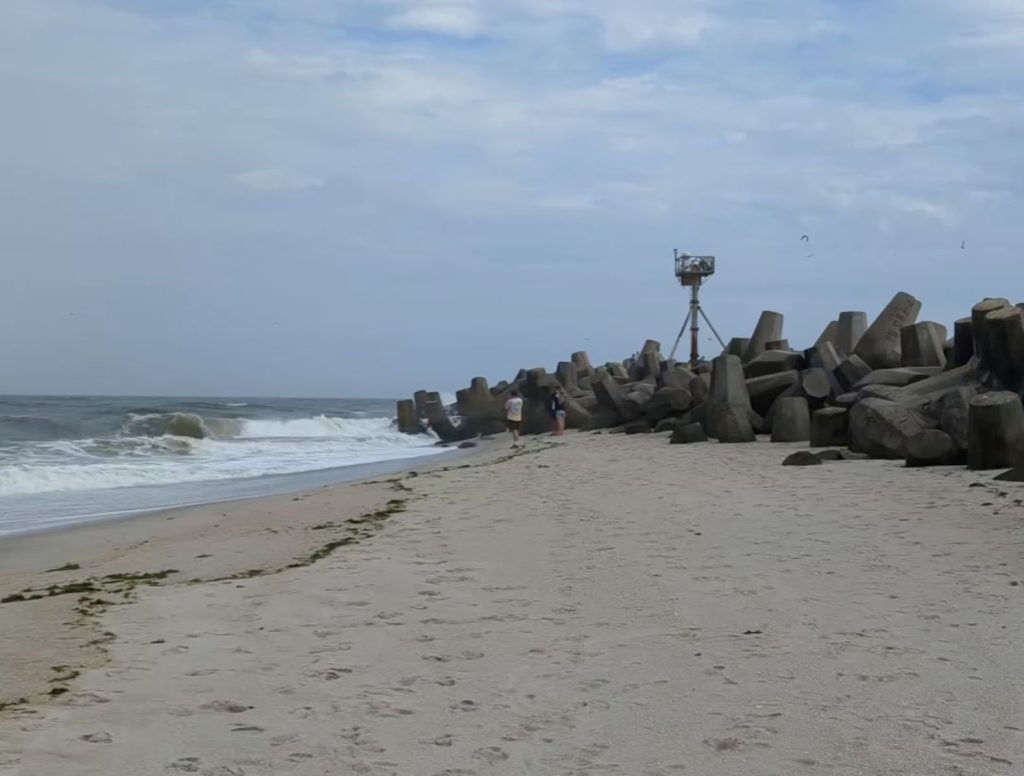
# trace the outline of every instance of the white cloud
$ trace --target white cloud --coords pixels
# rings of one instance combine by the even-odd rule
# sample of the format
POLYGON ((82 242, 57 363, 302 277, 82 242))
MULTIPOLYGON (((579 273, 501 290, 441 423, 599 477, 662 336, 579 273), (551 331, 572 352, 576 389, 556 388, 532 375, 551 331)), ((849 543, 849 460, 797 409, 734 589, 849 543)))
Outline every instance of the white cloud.
MULTIPOLYGON (((0 146, 0 198, 7 202, 13 255, 21 252, 45 270, 85 256, 93 276, 116 288, 133 251, 104 240, 128 228, 157 271, 182 255, 203 257, 202 272, 234 283, 233 257, 244 255, 271 268, 287 250, 289 272, 306 273, 306 288, 340 295, 319 307, 295 301, 287 310, 314 331, 360 331, 379 305, 381 287, 410 286, 405 310, 427 297, 438 311, 432 322, 438 340, 460 342, 451 362, 401 350, 408 321, 379 320, 370 339, 345 342, 354 363, 387 352, 427 383, 437 362, 459 374, 490 368, 477 354, 516 358, 462 325, 476 300, 493 300, 493 272, 542 270, 548 280, 533 301, 565 316, 564 336, 604 339, 612 357, 620 331, 631 325, 630 339, 677 327, 678 290, 657 263, 676 244, 721 255, 714 314, 722 333, 746 335, 757 305, 793 296, 792 340, 814 335, 836 309, 876 309, 896 285, 962 306, 927 313, 940 321, 1018 277, 1024 161, 1016 149, 1024 126, 1021 50, 984 35, 1015 34, 1023 18, 1018 0, 920 0, 858 7, 821 0, 731 0, 585 0, 247 0, 150 15, 100 0, 34 0, 0 10, 6 143, 0 146), (943 245, 965 241, 984 257, 986 269, 950 290, 933 268, 943 245), (621 293, 614 322, 595 332, 592 306, 626 264, 639 293, 621 293), (813 234, 816 265, 808 267, 792 232, 813 234), (315 196, 238 196, 238 187, 263 193, 315 191, 315 196), (811 288, 826 273, 829 289, 811 288)), ((45 306, 45 299, 0 290, 0 327, 45 306)), ((73 274, 40 271, 18 286, 46 288, 48 279, 73 274)), ((517 342, 549 341, 526 320, 517 342)), ((16 364, 11 346, 0 341, 0 362, 16 364)))
POLYGON ((482 32, 482 23, 477 13, 469 7, 453 5, 449 6, 430 6, 413 8, 387 19, 391 28, 425 32, 462 38, 474 38, 482 32))
POLYGON ((305 175, 277 168, 261 168, 240 173, 234 176, 236 181, 244 187, 261 192, 292 192, 318 188, 322 187, 326 183, 323 179, 305 175))

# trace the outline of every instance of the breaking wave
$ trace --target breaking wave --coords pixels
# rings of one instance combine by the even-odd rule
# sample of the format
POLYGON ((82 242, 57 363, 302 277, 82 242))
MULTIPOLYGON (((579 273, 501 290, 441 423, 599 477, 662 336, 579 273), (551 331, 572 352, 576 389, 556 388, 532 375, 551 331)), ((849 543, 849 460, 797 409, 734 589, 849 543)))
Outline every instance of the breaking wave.
MULTIPOLYGON (((255 477, 313 471, 437 453, 432 436, 412 436, 399 433, 391 417, 336 417, 324 414, 294 418, 258 418, 209 416, 192 412, 142 412, 127 413, 115 434, 78 439, 50 439, 0 447, 0 496, 64 491, 91 490, 255 477)), ((244 403, 231 403, 236 409, 244 403)))

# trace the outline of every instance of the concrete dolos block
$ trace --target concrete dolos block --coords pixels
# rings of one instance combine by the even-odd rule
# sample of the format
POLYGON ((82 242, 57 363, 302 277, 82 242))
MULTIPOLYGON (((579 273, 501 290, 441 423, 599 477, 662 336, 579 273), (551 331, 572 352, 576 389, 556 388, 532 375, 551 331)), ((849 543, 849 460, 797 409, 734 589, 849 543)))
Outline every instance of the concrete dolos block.
POLYGON ((766 350, 768 342, 783 339, 783 325, 784 317, 781 313, 770 311, 763 311, 760 316, 743 357, 743 362, 748 362, 766 350))
POLYGON ((783 397, 776 402, 773 411, 771 441, 776 442, 793 442, 810 441, 810 412, 807 400, 803 397, 783 397))
POLYGON ((870 366, 875 369, 900 367, 901 363, 901 333, 903 328, 914 323, 921 307, 921 302, 906 292, 899 292, 891 300, 863 335, 857 345, 854 352, 870 366))
POLYGON ((946 337, 946 328, 937 323, 931 322, 921 322, 904 327, 901 331, 901 356, 902 366, 909 367, 944 367, 946 363, 944 349, 946 337))
POLYGON ((811 419, 810 440, 811 447, 829 447, 844 446, 848 444, 848 409, 840 407, 827 407, 814 412, 811 419))
POLYGON ((415 401, 411 399, 402 400, 397 403, 397 412, 398 428, 401 433, 410 434, 417 434, 422 432, 419 419, 419 415, 416 406, 415 401))
POLYGON ((938 424, 913 409, 903 405, 878 398, 866 398, 855 405, 850 412, 849 426, 850 448, 854 452, 865 453, 875 458, 890 459, 905 459, 907 454, 907 443, 912 436, 938 424))
POLYGON ((867 329, 867 316, 865 312, 857 311, 846 311, 840 313, 837 323, 835 346, 840 353, 847 356, 852 354, 867 329))
POLYGON ((978 395, 971 400, 968 427, 968 468, 975 470, 1006 468, 1024 461, 1024 410, 1020 397, 1016 393, 1003 391, 978 395))

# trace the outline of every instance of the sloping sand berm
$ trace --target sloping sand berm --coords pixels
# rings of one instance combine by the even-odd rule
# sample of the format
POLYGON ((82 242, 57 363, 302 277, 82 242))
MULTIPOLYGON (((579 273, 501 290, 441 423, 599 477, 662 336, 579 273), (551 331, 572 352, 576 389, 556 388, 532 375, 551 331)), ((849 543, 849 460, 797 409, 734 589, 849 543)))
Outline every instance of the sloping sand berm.
POLYGON ((1 696, 33 695, 29 702, 0 711, 0 773, 27 776, 265 775, 676 774, 1021 774, 1024 770, 1024 487, 960 469, 909 470, 887 461, 836 462, 804 469, 779 466, 793 445, 669 445, 659 436, 570 435, 563 443, 533 438, 518 455, 492 449, 446 471, 425 469, 394 482, 343 486, 301 496, 198 509, 4 543, 0 594, 91 579, 96 591, 0 605, 1 696), (76 560, 79 570, 38 573, 76 560), (41 702, 39 680, 58 691, 41 702), (173 569, 165 578, 139 577, 173 569))

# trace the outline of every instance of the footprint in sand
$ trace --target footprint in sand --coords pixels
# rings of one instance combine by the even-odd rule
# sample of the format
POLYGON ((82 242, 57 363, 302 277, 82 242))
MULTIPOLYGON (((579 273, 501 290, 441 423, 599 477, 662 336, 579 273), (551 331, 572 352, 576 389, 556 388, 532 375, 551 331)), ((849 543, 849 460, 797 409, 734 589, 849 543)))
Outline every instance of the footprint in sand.
POLYGON ((509 759, 509 755, 504 750, 499 747, 486 747, 474 751, 473 756, 491 765, 495 765, 498 763, 509 759))
POLYGON ((174 770, 187 773, 195 773, 199 772, 199 758, 191 757, 184 757, 177 760, 167 766, 167 770, 174 770))
POLYGON ((78 693, 68 696, 63 705, 81 707, 109 703, 110 699, 95 693, 86 692, 84 693, 78 693))
POLYGON ((252 710, 254 707, 241 704, 231 701, 218 700, 201 706, 201 710, 235 714, 242 713, 252 710))
POLYGON ((479 710, 479 707, 477 703, 471 700, 463 700, 449 707, 452 711, 459 711, 470 712, 479 710))
POLYGON ((353 673, 353 669, 349 668, 329 668, 305 674, 310 678, 319 679, 323 681, 333 681, 353 673))
POLYGON ((110 744, 113 740, 110 734, 105 732, 82 735, 79 739, 87 743, 102 744, 110 744))

